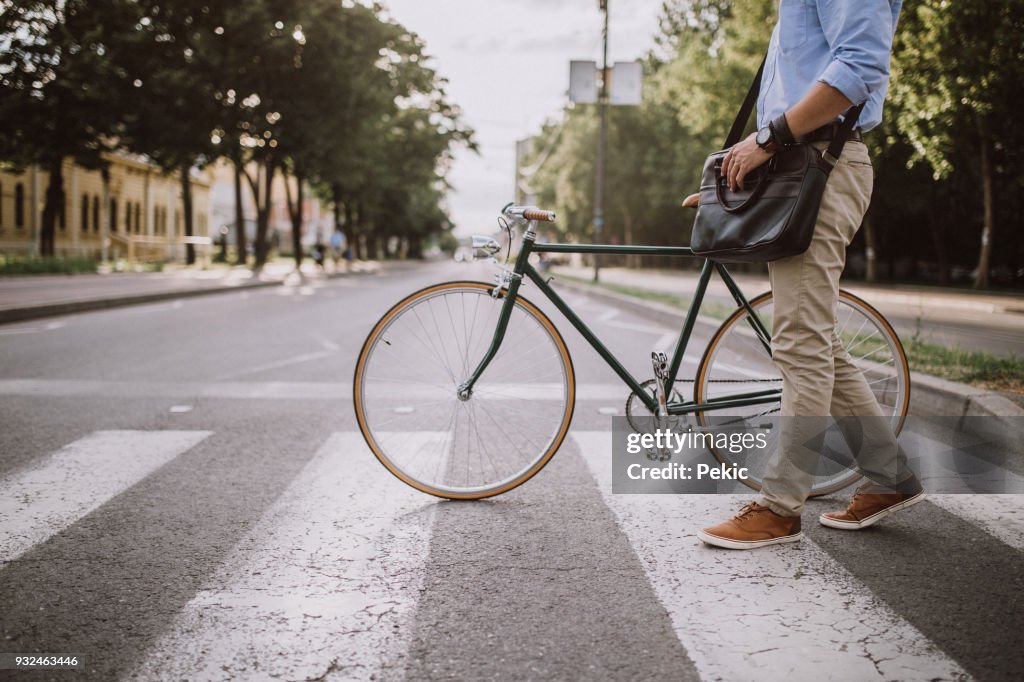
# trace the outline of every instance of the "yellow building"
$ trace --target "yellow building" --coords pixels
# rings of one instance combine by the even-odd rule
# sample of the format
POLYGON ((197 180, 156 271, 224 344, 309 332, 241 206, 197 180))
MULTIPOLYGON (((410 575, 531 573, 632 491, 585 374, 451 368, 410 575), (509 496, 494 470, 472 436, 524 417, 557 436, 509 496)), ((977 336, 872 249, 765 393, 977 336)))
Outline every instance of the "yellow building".
MULTIPOLYGON (((124 154, 107 154, 109 183, 104 184, 102 172, 81 168, 70 161, 64 163, 64 202, 55 228, 55 251, 57 256, 81 256, 103 260, 125 258, 130 260, 167 261, 183 260, 185 252, 184 221, 179 175, 166 175, 143 158, 124 154)), ((21 255, 37 254, 49 173, 37 167, 30 167, 20 174, 0 170, 0 252, 21 255)), ((205 173, 192 173, 193 243, 208 243, 209 204, 210 184, 205 173)))

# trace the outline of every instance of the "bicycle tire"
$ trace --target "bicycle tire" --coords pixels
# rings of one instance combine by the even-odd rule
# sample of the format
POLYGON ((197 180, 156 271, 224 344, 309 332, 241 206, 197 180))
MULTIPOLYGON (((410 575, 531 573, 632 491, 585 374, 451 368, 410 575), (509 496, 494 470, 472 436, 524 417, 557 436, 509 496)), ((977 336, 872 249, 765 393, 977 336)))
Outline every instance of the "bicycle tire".
MULTIPOLYGON (((459 417, 450 417, 447 424, 449 432, 437 450, 437 459, 446 461, 437 465, 437 471, 443 470, 453 478, 460 468, 458 457, 465 456, 467 481, 474 449, 484 470, 482 451, 487 451, 496 479, 461 485, 413 471, 407 453, 392 452, 398 445, 386 446, 385 434, 392 433, 381 428, 382 421, 372 412, 387 396, 368 394, 368 381, 373 381, 372 373, 383 367, 393 367, 375 360, 382 338, 388 345, 387 361, 402 363, 401 371, 425 371, 416 362, 416 357, 435 361, 444 358, 447 362, 453 351, 451 345, 443 346, 436 342, 425 344, 419 339, 420 346, 429 350, 417 356, 412 338, 405 348, 395 348, 395 337, 388 341, 384 336, 405 318, 414 329, 408 314, 423 305, 431 306, 438 300, 444 300, 454 328, 450 340, 464 356, 458 371, 468 374, 479 360, 475 351, 486 349, 494 328, 488 321, 504 302, 507 291, 503 289, 497 298, 492 297, 493 284, 470 281, 454 281, 429 286, 411 294, 397 303, 382 316, 367 336, 357 360, 353 382, 354 407, 360 431, 374 455, 388 471, 407 484, 425 493, 448 499, 481 499, 504 493, 523 484, 544 468, 565 440, 574 413, 576 389, 573 362, 563 338, 549 318, 528 299, 517 295, 511 320, 499 353, 481 377, 469 401, 459 401, 455 389, 466 376, 452 375, 451 385, 435 392, 439 400, 453 404, 453 413, 482 396, 487 404, 480 408, 498 409, 507 401, 518 401, 519 410, 502 408, 499 415, 485 413, 492 423, 491 431, 497 440, 509 442, 496 444, 506 454, 514 455, 515 447, 508 444, 515 440, 536 442, 523 435, 535 427, 542 431, 549 425, 551 433, 537 452, 527 457, 524 464, 508 475, 501 476, 480 426, 476 426, 476 446, 472 442, 472 435, 459 437, 459 417), (561 367, 561 388, 539 383, 535 386, 495 382, 510 363, 502 361, 504 352, 531 331, 541 346, 548 340, 557 362, 548 359, 546 372, 561 367), (455 320, 459 313, 452 312, 453 301, 443 297, 460 296, 461 310, 468 316, 467 295, 473 297, 474 309, 472 323, 462 320, 464 330, 461 338, 455 320), (543 397, 551 398, 560 392, 563 397, 552 421, 545 414, 529 407, 534 402, 544 402, 543 397), (487 315, 480 321, 480 304, 487 306, 487 315), (532 388, 539 390, 538 401, 532 401, 532 388), (540 426, 528 423, 532 418, 546 422, 540 426), (537 326, 531 330, 525 323, 532 319, 537 326), (501 427, 503 423, 510 424, 511 434, 501 427), (522 409, 529 409, 530 413, 524 421, 522 409), (451 388, 450 399, 442 397, 451 388), (468 437, 470 447, 462 448, 468 437)), ((530 354, 527 370, 541 363, 535 355, 530 354)), ((401 378, 385 378, 383 383, 406 381, 414 384, 402 374, 401 378)), ((472 416, 464 416, 466 421, 477 419, 476 408, 472 407, 472 416)), ((444 430, 433 426, 434 439, 444 430)), ((442 325, 436 325, 440 341, 442 325)), ((398 394, 400 389, 392 389, 392 394, 398 394)), ((427 421, 439 422, 430 416, 427 421)))
MULTIPOLYGON (((893 327, 880 312, 864 300, 845 290, 839 290, 839 305, 862 316, 884 338, 884 346, 893 357, 883 362, 868 361, 863 357, 852 359, 861 361, 861 366, 877 373, 882 379, 873 379, 876 383, 896 381, 892 400, 880 400, 884 413, 891 421, 895 433, 899 435, 908 414, 911 390, 909 365, 903 345, 893 327), (891 362, 892 370, 883 369, 891 362)), ((712 337, 699 364, 694 389, 694 401, 705 402, 710 394, 714 364, 731 333, 749 325, 747 309, 741 307, 732 313, 721 325, 712 337)), ((845 476, 841 471, 825 483, 815 483, 810 493, 811 497, 825 495, 845 488, 863 478, 858 472, 847 468, 845 476)), ((772 300, 772 292, 766 292, 749 301, 750 307, 760 314, 772 300)), ((711 452, 719 462, 728 465, 737 464, 737 458, 712 446, 711 452)), ((697 411, 696 416, 699 425, 708 426, 712 415, 723 415, 722 411, 697 411)), ((757 491, 761 488, 760 477, 755 474, 741 481, 757 491)), ((854 335, 853 343, 864 344, 873 337, 861 337, 862 325, 854 335)), ((757 360, 765 367, 775 368, 769 353, 765 350, 766 356, 757 360)), ((764 416, 772 405, 756 407, 760 412, 752 416, 764 416)), ((746 347, 757 349, 762 344, 747 342, 746 347)), ((781 388, 781 377, 775 369, 776 382, 781 388)), ((770 319, 762 321, 770 328, 770 319)), ((759 383, 767 378, 757 377, 759 383)))

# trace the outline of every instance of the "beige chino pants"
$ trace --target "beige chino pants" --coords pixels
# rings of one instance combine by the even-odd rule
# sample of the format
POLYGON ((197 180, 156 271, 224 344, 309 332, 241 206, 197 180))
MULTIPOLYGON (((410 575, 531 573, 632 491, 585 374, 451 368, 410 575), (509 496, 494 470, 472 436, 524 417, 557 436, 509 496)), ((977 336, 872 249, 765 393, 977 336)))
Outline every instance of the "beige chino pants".
MULTIPOLYGON (((862 373, 856 368, 835 332, 839 279, 845 263, 846 248, 854 238, 869 205, 874 174, 866 145, 852 141, 845 146, 842 157, 828 179, 811 245, 805 253, 769 263, 769 275, 774 298, 774 317, 772 333, 772 354, 783 380, 779 444, 766 471, 759 503, 782 515, 800 515, 814 481, 829 415, 840 418, 839 424, 861 472, 880 484, 894 485, 911 475, 891 428, 862 373)), ((821 151, 828 145, 818 142, 815 146, 821 151)))

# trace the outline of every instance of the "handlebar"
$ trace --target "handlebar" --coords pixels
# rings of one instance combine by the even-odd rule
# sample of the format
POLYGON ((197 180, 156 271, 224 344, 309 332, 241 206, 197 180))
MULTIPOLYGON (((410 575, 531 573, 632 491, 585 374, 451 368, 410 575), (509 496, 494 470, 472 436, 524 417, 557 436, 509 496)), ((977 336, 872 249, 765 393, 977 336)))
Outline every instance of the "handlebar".
POLYGON ((531 206, 515 206, 510 204, 503 210, 503 214, 510 219, 519 220, 545 222, 556 222, 556 212, 541 209, 531 206))

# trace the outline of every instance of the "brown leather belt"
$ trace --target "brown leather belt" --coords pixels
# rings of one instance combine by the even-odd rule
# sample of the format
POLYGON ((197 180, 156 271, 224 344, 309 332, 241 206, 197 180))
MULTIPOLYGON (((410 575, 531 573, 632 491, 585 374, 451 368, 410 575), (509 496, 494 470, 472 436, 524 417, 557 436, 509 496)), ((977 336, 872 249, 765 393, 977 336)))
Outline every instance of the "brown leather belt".
MULTIPOLYGON (((839 121, 830 123, 805 135, 800 138, 801 142, 809 143, 813 142, 830 141, 834 139, 841 125, 839 121)), ((862 141, 862 136, 861 131, 855 129, 849 134, 848 141, 862 141)))

